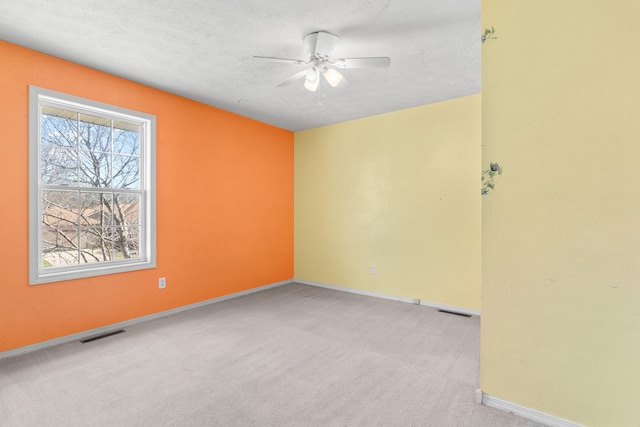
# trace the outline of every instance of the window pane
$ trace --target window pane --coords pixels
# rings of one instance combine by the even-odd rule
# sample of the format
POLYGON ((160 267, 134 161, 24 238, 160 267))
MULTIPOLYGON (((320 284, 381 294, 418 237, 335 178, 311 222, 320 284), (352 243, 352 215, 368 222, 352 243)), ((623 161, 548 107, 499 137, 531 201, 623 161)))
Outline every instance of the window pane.
POLYGON ((140 126, 124 122, 114 121, 113 124, 113 152, 116 153, 139 156, 140 152, 140 126))
POLYGON ((113 183, 113 188, 139 189, 140 187, 139 157, 113 155, 113 166, 114 170, 113 183))
POLYGON ((80 148, 86 150, 107 152, 111 152, 111 119, 83 114, 79 114, 79 140, 80 148))
POLYGON ((134 259, 139 257, 140 237, 140 228, 136 226, 130 226, 126 227, 117 227, 113 230, 116 238, 114 246, 115 250, 115 260, 130 259, 134 259))
POLYGON ((55 267, 62 267, 76 265, 78 264, 77 237, 77 233, 75 229, 64 229, 44 228, 42 232, 42 266, 46 268, 55 267))
POLYGON ((92 151, 80 151, 80 168, 79 185, 97 188, 111 188, 111 174, 110 169, 111 155, 107 153, 92 151))
POLYGON ((113 245, 111 233, 111 227, 104 228, 102 227, 91 227, 87 228, 82 228, 80 234, 80 264, 92 263, 111 260, 113 257, 113 245))
POLYGON ((72 186, 78 185, 78 177, 77 173, 78 169, 77 154, 76 150, 72 149, 53 146, 41 146, 41 179, 43 184, 49 185, 72 186))
POLYGON ((48 227, 55 227, 60 229, 75 228, 78 221, 78 193, 73 191, 45 191, 42 192, 42 216, 43 226, 48 227))
POLYGON ((41 143, 51 145, 75 148, 77 144, 77 113, 52 107, 43 106, 41 116, 41 143))
POLYGON ((98 193, 80 192, 80 226, 112 226, 113 224, 112 214, 113 208, 113 197, 111 193, 98 193))
POLYGON ((135 225, 140 225, 140 195, 136 194, 128 194, 116 193, 114 196, 114 223, 116 226, 135 225))

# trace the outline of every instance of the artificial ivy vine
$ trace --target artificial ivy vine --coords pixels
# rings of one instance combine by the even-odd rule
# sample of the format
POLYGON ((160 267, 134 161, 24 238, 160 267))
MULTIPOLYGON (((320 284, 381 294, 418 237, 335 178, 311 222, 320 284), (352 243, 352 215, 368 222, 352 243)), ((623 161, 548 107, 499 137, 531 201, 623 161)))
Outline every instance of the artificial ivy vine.
POLYGON ((490 190, 495 190, 494 176, 502 174, 502 170, 501 166, 497 163, 490 163, 489 168, 486 170, 482 171, 482 176, 481 178, 482 182, 482 186, 481 195, 487 195, 490 190))

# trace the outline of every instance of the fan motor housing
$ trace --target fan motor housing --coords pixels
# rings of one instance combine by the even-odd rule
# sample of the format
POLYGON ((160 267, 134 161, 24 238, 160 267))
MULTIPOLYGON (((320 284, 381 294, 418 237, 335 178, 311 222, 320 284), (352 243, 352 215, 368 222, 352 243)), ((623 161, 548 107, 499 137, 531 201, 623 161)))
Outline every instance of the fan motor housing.
POLYGON ((328 60, 334 49, 340 37, 330 33, 322 31, 307 34, 304 39, 304 52, 307 60, 317 59, 322 60, 328 60))

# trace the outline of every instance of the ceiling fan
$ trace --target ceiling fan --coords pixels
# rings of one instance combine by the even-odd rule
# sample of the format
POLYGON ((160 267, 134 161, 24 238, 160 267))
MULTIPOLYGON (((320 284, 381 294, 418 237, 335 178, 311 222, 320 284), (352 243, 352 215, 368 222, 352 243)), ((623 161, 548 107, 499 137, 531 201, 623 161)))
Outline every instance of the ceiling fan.
POLYGON ((343 58, 332 60, 331 56, 339 39, 336 35, 323 31, 317 31, 304 36, 304 60, 259 56, 253 56, 254 59, 265 60, 289 64, 306 65, 306 69, 298 72, 281 82, 276 86, 281 87, 289 85, 305 76, 304 87, 311 91, 316 91, 320 82, 320 75, 322 75, 332 87, 344 86, 349 83, 337 69, 356 68, 387 68, 390 64, 390 57, 343 58))

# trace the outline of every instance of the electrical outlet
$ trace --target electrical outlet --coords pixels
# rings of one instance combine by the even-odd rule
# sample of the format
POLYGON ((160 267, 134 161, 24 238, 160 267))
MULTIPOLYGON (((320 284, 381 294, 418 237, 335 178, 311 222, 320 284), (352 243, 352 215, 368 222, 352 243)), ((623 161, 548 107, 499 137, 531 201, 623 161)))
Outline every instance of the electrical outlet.
POLYGON ((163 278, 159 278, 158 284, 158 288, 161 289, 165 289, 166 287, 166 278, 162 277, 163 278))
POLYGON ((370 273, 372 274, 376 274, 376 267, 375 265, 371 265, 370 268, 370 273))

